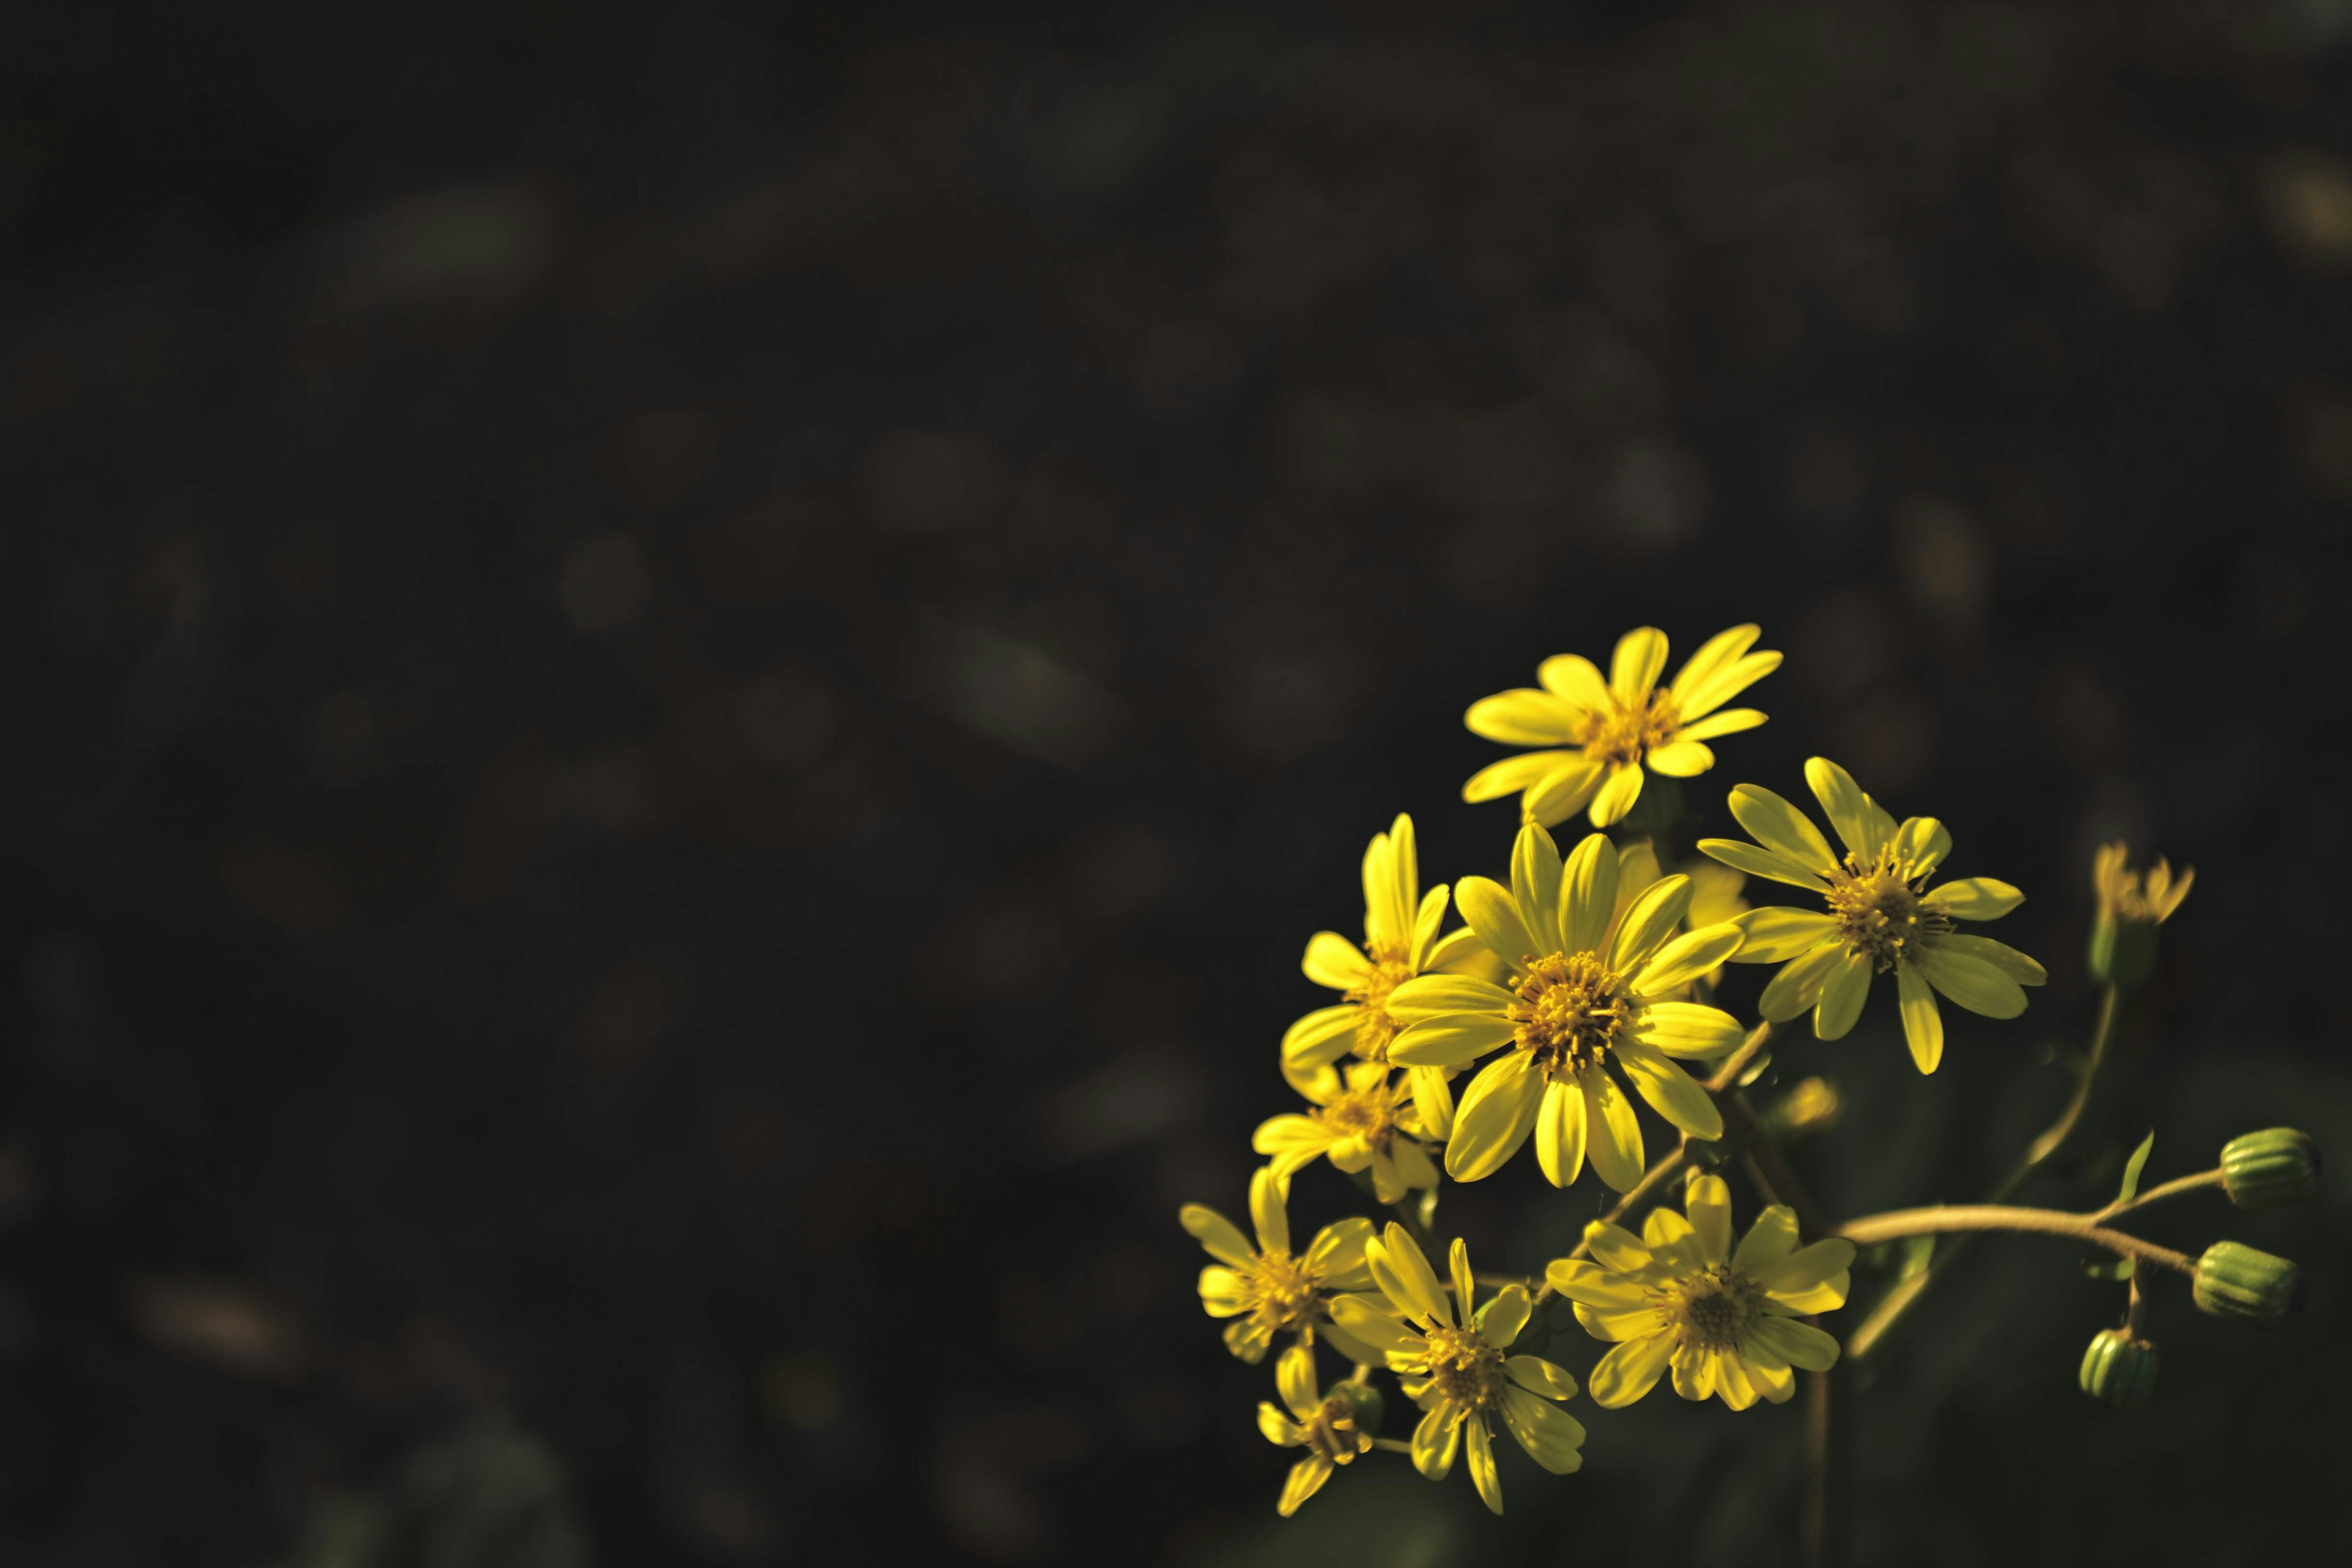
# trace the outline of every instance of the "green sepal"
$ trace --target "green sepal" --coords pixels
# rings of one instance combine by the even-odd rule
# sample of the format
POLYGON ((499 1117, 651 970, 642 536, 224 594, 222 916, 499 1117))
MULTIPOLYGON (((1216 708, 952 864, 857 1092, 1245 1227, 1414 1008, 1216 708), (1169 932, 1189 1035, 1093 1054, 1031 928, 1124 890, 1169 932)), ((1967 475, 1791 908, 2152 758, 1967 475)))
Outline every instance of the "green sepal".
POLYGON ((1353 1410, 1355 1422, 1360 1430, 1368 1435, 1378 1435, 1384 1414, 1384 1400, 1379 1389, 1368 1382, 1361 1384, 1342 1380, 1328 1392, 1326 1398, 1338 1397, 1346 1401, 1353 1410))
POLYGON ((2158 923, 2150 921, 2118 921, 2103 914, 2094 921, 2086 952, 2086 969, 2094 981, 2128 991, 2144 984, 2154 972, 2158 952, 2158 923))

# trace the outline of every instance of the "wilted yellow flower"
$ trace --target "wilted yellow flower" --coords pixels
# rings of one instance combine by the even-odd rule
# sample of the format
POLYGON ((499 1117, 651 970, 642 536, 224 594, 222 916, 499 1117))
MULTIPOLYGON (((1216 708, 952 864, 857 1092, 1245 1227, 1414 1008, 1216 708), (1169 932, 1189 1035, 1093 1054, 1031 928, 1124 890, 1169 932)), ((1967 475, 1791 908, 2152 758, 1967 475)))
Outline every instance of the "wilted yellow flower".
POLYGON ((1738 949, 1740 931, 1727 923, 1674 937, 1692 900, 1688 877, 1658 878, 1629 899, 1621 896, 1621 872, 1631 861, 1603 834, 1590 834, 1563 863, 1549 833, 1533 824, 1522 826, 1514 847, 1511 888, 1477 876, 1463 879, 1456 890, 1460 910, 1485 945, 1511 967, 1506 985, 1466 975, 1427 975, 1402 984, 1390 995, 1390 1011, 1408 1026, 1390 1047, 1392 1062, 1454 1068, 1507 1046, 1511 1049, 1481 1070, 1460 1100, 1445 1159, 1447 1173, 1461 1182, 1480 1179, 1504 1164, 1533 1131, 1543 1173, 1559 1187, 1573 1183, 1588 1153, 1603 1182, 1627 1191, 1643 1173, 1644 1144, 1630 1102, 1607 1069, 1613 1064, 1660 1115, 1694 1138, 1718 1139, 1723 1126, 1711 1097, 1670 1058, 1717 1058, 1739 1045, 1743 1032, 1735 1018, 1715 1007, 1673 999, 1738 949))
POLYGON ((1276 1391, 1291 1414, 1287 1416, 1271 1402, 1259 1403, 1259 1428, 1268 1440, 1283 1447, 1307 1447, 1308 1453, 1292 1467, 1276 1506, 1279 1516, 1288 1518, 1326 1483, 1336 1466, 1346 1465, 1374 1445, 1362 1419, 1363 1405, 1378 1398, 1367 1389, 1359 1393, 1344 1383, 1325 1394, 1318 1392, 1313 1350, 1305 1345, 1296 1345, 1283 1352, 1276 1367, 1276 1391))
MULTIPOLYGON (((1310 1343, 1333 1293, 1363 1289, 1373 1281, 1364 1259, 1365 1246, 1374 1237, 1370 1221, 1360 1217, 1345 1218, 1321 1229, 1303 1254, 1293 1255, 1282 1184, 1267 1167, 1254 1172, 1249 1204, 1258 1244, 1254 1249, 1233 1222, 1203 1205, 1184 1205, 1179 1221, 1217 1262, 1202 1269, 1198 1287, 1205 1311, 1213 1317, 1233 1319, 1223 1336, 1234 1355, 1253 1364, 1262 1360, 1275 1335, 1288 1329, 1310 1343)), ((1373 1360, 1373 1352, 1325 1326, 1323 1331, 1340 1353, 1359 1362, 1373 1360)))
POLYGON ((2006 883, 1983 876, 1926 886, 1952 845, 1949 834, 1937 819, 1914 816, 1898 824, 1837 764, 1817 756, 1806 763, 1806 779, 1848 852, 1840 859, 1812 822, 1783 798, 1757 785, 1740 784, 1728 797, 1734 817, 1760 842, 1703 838, 1698 849, 1742 872, 1809 889, 1825 897, 1825 913, 1775 907, 1756 909, 1732 921, 1745 934, 1737 963, 1788 962, 1764 990, 1759 1007, 1765 1018, 1782 1023, 1811 1007, 1818 1038, 1844 1037, 1858 1018, 1875 973, 1894 971, 1906 1039, 1920 1072, 1932 1074, 1940 1060, 1944 1033, 1936 992, 1983 1016, 2014 1018, 2027 1005, 2021 986, 2046 983, 2042 964, 1998 941, 1956 932, 1953 921, 2000 919, 2022 901, 2021 892, 2006 883))
POLYGON ((2194 880, 2194 868, 2185 870, 2176 882, 2168 861, 2161 857, 2144 876, 2128 868, 2128 847, 2118 841, 2101 847, 2095 854, 2093 877, 2097 907, 2088 946, 2087 967, 2094 979, 2128 988, 2143 983, 2153 971, 2157 956, 2157 927, 2168 919, 2188 894, 2194 880))
POLYGON ((1328 1075, 1297 1085, 1315 1108, 1308 1112, 1276 1115, 1260 1125, 1253 1137, 1254 1151, 1271 1157, 1271 1170, 1286 1188, 1293 1173, 1326 1154, 1337 1169, 1351 1173, 1370 1170, 1379 1202, 1397 1203, 1409 1189, 1433 1187, 1438 1181, 1436 1167, 1419 1139, 1426 1135, 1406 1077, 1391 1079, 1387 1065, 1358 1060, 1348 1064, 1338 1076, 1328 1075))
POLYGON ((1593 1337, 1616 1343, 1591 1370, 1590 1389, 1597 1405, 1614 1409, 1641 1399, 1671 1364, 1675 1391, 1685 1399, 1703 1401, 1713 1394, 1735 1410, 1747 1409, 1759 1396, 1779 1404, 1794 1393, 1793 1368, 1824 1371, 1836 1362, 1841 1349, 1832 1335, 1794 1319, 1844 1305, 1855 1246, 1839 1238, 1799 1247, 1796 1218, 1786 1205, 1769 1206, 1733 1252, 1728 1188, 1720 1176, 1693 1172, 1686 1184, 1686 1216, 1661 1208, 1648 1215, 1642 1240, 1617 1226, 1595 1222, 1586 1232, 1592 1262, 1562 1258, 1549 1265, 1546 1277, 1593 1337))
MULTIPOLYGON (((1373 837, 1363 860, 1365 949, 1335 931, 1318 931, 1307 943, 1302 967, 1308 980, 1343 994, 1343 1002, 1308 1013, 1288 1027, 1281 1046, 1285 1077, 1307 1095, 1318 1082, 1337 1078, 1327 1069, 1350 1052, 1368 1061, 1386 1064, 1388 1046, 1400 1028, 1384 1005, 1394 986, 1477 945, 1467 929, 1444 939, 1438 934, 1448 900, 1444 884, 1420 892, 1413 826, 1409 816, 1399 814, 1389 832, 1373 837)), ((1419 1067, 1408 1075, 1423 1128, 1431 1138, 1444 1138, 1450 1130, 1454 1102, 1445 1070, 1419 1067)))
POLYGON ((1568 1372, 1538 1356, 1507 1354, 1532 1310, 1525 1288, 1507 1284, 1482 1308, 1475 1308, 1475 1285, 1464 1241, 1454 1240, 1450 1258, 1454 1299, 1451 1302, 1424 1255, 1403 1227, 1391 1222, 1382 1237, 1367 1245, 1366 1257, 1381 1296, 1347 1295, 1334 1302, 1335 1320, 1357 1337, 1381 1349, 1405 1393, 1424 1413, 1411 1440, 1412 1460, 1426 1478, 1443 1480, 1466 1438, 1471 1476, 1482 1500, 1497 1515, 1504 1510, 1492 1447, 1492 1426, 1498 1419, 1536 1461, 1556 1475, 1580 1468, 1583 1426, 1551 1403, 1573 1396, 1577 1385, 1568 1372))
POLYGON ((1538 668, 1542 689, 1518 689, 1481 699, 1465 715, 1468 729, 1489 741, 1547 748, 1503 760, 1482 770, 1465 784, 1464 799, 1477 803, 1520 792, 1523 821, 1550 826, 1588 807, 1594 826, 1605 826, 1624 817, 1641 795, 1644 767, 1662 775, 1685 779, 1706 772, 1715 760, 1705 741, 1761 725, 1767 716, 1754 709, 1717 710, 1781 663, 1778 651, 1748 652, 1760 629, 1749 624, 1722 632, 1701 647, 1663 690, 1656 686, 1668 656, 1668 638, 1655 627, 1639 627, 1618 640, 1606 682, 1591 660, 1576 655, 1554 655, 1538 668))

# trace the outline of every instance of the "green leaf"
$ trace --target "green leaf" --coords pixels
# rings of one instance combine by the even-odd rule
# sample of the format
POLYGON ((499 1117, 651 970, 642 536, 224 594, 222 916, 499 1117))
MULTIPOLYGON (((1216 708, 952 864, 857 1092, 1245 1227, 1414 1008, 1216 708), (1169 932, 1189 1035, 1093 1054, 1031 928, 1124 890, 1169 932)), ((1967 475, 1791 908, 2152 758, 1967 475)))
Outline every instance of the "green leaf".
POLYGON ((2126 1163, 2116 1200, 2121 1203, 2130 1200, 2136 1194, 2143 1170, 2152 1150, 2154 1134, 2152 1130, 2137 1147, 2126 1163))
POLYGON ((2086 1274, 2093 1279, 2128 1280, 2135 1273, 2135 1260, 2128 1258, 2115 1258, 2101 1260, 2086 1262, 2083 1266, 2086 1274))
POLYGON ((1895 1276, 1898 1282, 1925 1271, 1930 1264, 1937 1239, 1933 1234, 1908 1237, 1897 1244, 1897 1263, 1895 1276))

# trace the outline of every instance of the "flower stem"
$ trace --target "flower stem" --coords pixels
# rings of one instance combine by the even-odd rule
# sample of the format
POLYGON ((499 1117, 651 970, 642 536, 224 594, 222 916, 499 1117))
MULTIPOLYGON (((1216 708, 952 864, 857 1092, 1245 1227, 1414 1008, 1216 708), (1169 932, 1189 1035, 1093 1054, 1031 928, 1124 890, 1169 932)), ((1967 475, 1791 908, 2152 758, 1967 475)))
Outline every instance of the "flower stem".
POLYGON ((2174 1179, 2141 1193, 2130 1199, 2118 1200, 2090 1216, 2095 1222, 2103 1223, 2165 1200, 2191 1192, 2222 1185, 2224 1177, 2221 1168, 2217 1168, 2174 1179))
POLYGON ((1374 1448, 1378 1450, 1411 1455, 1412 1447, 1408 1440, 1397 1438, 1378 1437, 1373 1440, 1374 1448))
POLYGON ((2085 1242, 2122 1256, 2193 1275, 2197 1263, 2187 1255, 2096 1224, 2096 1215, 1997 1205, 1957 1205, 1919 1207, 1864 1216, 1841 1226, 1833 1233, 1864 1247, 1915 1236, 1959 1232, 2001 1231, 2046 1235, 2085 1242))

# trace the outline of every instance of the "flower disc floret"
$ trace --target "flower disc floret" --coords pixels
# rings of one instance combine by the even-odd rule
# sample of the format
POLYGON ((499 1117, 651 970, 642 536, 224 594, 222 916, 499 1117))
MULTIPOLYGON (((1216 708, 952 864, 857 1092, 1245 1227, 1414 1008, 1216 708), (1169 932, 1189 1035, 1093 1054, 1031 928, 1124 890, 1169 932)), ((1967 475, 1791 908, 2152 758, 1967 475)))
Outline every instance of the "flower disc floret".
POLYGON ((2017 907, 2024 897, 2014 886, 1981 876, 1928 886, 1953 842, 1937 819, 1914 816, 1898 823, 1833 762, 1816 756, 1806 763, 1807 782, 1844 847, 1842 857, 1805 814, 1769 790, 1743 783, 1729 794, 1730 811, 1757 841, 1703 838, 1699 850, 1737 871, 1811 890, 1825 901, 1821 912, 1781 907, 1752 909, 1729 921, 1743 934, 1734 962, 1782 963, 1758 1004, 1764 1017, 1777 1024, 1812 1009, 1814 1032, 1822 1040, 1842 1038, 1857 1021, 1875 975, 1892 973, 1907 1045, 1921 1073, 1932 1073, 1940 1061, 1944 1029, 1937 994, 1985 1016, 2013 1018, 2027 1005, 2022 986, 2045 984, 2047 973, 2037 961, 1997 941, 1958 931, 1954 922, 1996 920, 2017 907))
POLYGON ((1617 641, 1606 680, 1593 662, 1578 655, 1556 655, 1538 667, 1539 689, 1517 689, 1483 699, 1467 710, 1465 722, 1472 731, 1491 741, 1543 748, 1490 764, 1465 783, 1463 798, 1473 803, 1520 793, 1523 821, 1550 826, 1589 809, 1592 825, 1603 827, 1626 816, 1642 795, 1645 770, 1670 778, 1694 777, 1711 767, 1715 756, 1704 742, 1761 725, 1766 716, 1754 709, 1722 710, 1722 705, 1780 665, 1778 651, 1750 651, 1760 629, 1748 624, 1724 631, 1703 645, 1664 689, 1657 685, 1670 650, 1665 634, 1653 627, 1638 627, 1617 641))
POLYGON ((1731 1249, 1729 1189, 1719 1176, 1693 1173, 1685 1187, 1685 1214, 1653 1210, 1639 1240, 1622 1227, 1597 1222, 1586 1232, 1591 1260, 1557 1259, 1547 1270, 1547 1281, 1570 1303, 1588 1333, 1614 1344, 1591 1374, 1591 1394, 1603 1407, 1619 1407, 1642 1398, 1670 1368, 1677 1394, 1693 1401, 1717 1397, 1737 1411, 1758 1401, 1784 1402, 1794 1393, 1794 1369, 1825 1371, 1840 1354, 1836 1340, 1796 1318, 1835 1309, 1845 1301, 1855 1247, 1841 1238, 1799 1247, 1796 1219, 1784 1205, 1767 1208, 1736 1250, 1731 1249))
POLYGON ((1436 1185, 1436 1165, 1420 1140, 1425 1131, 1409 1074, 1392 1078, 1389 1067, 1380 1063, 1354 1061, 1339 1073, 1310 1079, 1299 1086, 1311 1106, 1307 1111, 1276 1116, 1262 1123, 1254 1135, 1253 1149, 1271 1158, 1270 1169, 1286 1189, 1292 1174, 1318 1157, 1328 1157, 1336 1168, 1349 1173, 1370 1171, 1379 1202, 1399 1202, 1408 1190, 1436 1185))
POLYGON ((1420 976, 1392 992, 1388 1009, 1407 1026, 1389 1048, 1391 1061, 1456 1068, 1495 1052, 1461 1097, 1445 1154, 1447 1173, 1465 1182, 1490 1175, 1533 1136, 1539 1166, 1556 1186, 1572 1184, 1589 1155, 1603 1183, 1625 1192, 1638 1180, 1644 1163, 1643 1136, 1619 1075, 1659 1114, 1689 1137, 1712 1140, 1722 1136, 1722 1118, 1709 1095, 1673 1058, 1715 1059, 1737 1047, 1744 1033, 1729 1014, 1681 998, 1738 948, 1741 931, 1728 921, 1676 936, 1693 899, 1690 878, 1660 875, 1646 845, 1618 850, 1603 834, 1589 835, 1564 862, 1548 831, 1533 824, 1522 826, 1514 849, 1510 887, 1474 876, 1458 884, 1459 908, 1478 939, 1508 971, 1506 985, 1466 975, 1420 976))
POLYGON ((1556 1405, 1578 1391, 1567 1371, 1538 1356, 1508 1353, 1533 1310, 1526 1288, 1511 1283, 1479 1306, 1465 1246, 1458 1237, 1450 1247, 1450 1295, 1409 1233, 1393 1222, 1366 1247, 1366 1260, 1380 1294, 1349 1294, 1333 1302, 1334 1321, 1351 1334, 1380 1348, 1404 1392, 1423 1413, 1409 1445, 1415 1467, 1432 1480, 1443 1480, 1465 1447, 1474 1484, 1490 1510, 1503 1512, 1502 1493, 1492 1448, 1493 1427, 1503 1425, 1538 1463, 1556 1475, 1579 1469, 1584 1427, 1556 1405))
POLYGON ((1186 1205, 1180 1212, 1180 1223, 1216 1261, 1202 1270, 1198 1286, 1203 1307, 1211 1316, 1234 1320, 1225 1330, 1225 1343, 1235 1357, 1254 1364, 1262 1360, 1276 1335, 1288 1331, 1310 1344, 1319 1331, 1352 1359, 1366 1360, 1375 1353, 1333 1331, 1324 1318, 1334 1293, 1368 1288, 1372 1282, 1363 1255, 1373 1230, 1368 1219, 1346 1218, 1320 1230, 1303 1252, 1293 1254, 1282 1184, 1270 1168, 1261 1168, 1252 1175, 1250 1206, 1257 1243, 1255 1247, 1228 1218, 1203 1205, 1186 1205))

